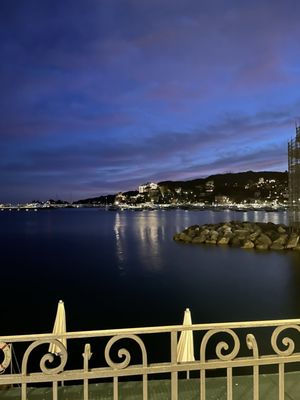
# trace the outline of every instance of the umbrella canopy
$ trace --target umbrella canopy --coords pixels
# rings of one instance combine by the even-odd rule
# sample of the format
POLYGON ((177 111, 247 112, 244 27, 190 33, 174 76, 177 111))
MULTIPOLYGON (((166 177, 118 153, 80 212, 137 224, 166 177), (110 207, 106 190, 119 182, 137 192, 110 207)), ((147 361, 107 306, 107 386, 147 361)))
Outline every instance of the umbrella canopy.
MULTIPOLYGON (((184 330, 186 331, 182 331, 178 342, 177 349, 177 362, 188 362, 195 361, 194 353, 193 332, 192 330, 184 330)), ((187 308, 185 311, 184 315, 183 326, 190 326, 192 325, 191 314, 189 309, 187 308)))
MULTIPOLYGON (((65 312, 64 303, 61 299, 58 304, 56 316, 53 330, 53 334, 62 334, 66 333, 66 319, 65 312)), ((61 349, 56 345, 51 343, 48 350, 50 353, 57 354, 61 353, 61 349)), ((66 338, 60 338, 62 339, 58 339, 67 349, 67 343, 66 338)))

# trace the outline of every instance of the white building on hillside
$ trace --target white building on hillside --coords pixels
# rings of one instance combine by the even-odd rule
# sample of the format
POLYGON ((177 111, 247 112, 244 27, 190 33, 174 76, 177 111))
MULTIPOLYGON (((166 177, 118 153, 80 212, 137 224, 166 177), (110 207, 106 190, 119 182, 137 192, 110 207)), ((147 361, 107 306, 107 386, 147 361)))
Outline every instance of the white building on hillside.
POLYGON ((140 185, 138 189, 139 193, 147 193, 152 190, 156 190, 158 187, 159 186, 155 183, 147 183, 140 185))

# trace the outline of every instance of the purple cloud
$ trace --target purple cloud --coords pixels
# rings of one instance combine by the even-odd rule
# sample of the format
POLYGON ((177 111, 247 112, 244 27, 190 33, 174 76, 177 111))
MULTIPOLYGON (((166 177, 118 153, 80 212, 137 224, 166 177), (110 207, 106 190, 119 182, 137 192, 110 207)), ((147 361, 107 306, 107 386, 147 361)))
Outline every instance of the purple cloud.
POLYGON ((0 5, 0 50, 1 54, 0 77, 1 88, 0 103, 0 176, 1 180, 0 199, 27 199, 39 190, 44 198, 57 190, 63 195, 72 192, 79 197, 87 195, 135 188, 140 182, 151 180, 187 179, 216 172, 249 169, 286 169, 286 142, 294 133, 294 121, 299 115, 300 98, 298 92, 300 60, 297 52, 300 29, 297 18, 300 4, 292 0, 256 1, 248 3, 233 0, 205 3, 194 0, 152 0, 123 0, 75 2, 70 0, 56 3, 45 0, 42 4, 29 0, 24 3, 7 2, 0 5))

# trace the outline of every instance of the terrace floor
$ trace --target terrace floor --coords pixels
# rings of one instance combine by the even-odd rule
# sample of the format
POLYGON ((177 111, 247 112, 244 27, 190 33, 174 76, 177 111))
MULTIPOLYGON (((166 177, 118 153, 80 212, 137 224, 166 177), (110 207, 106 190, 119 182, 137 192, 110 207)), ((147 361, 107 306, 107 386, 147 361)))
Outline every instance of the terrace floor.
MULTIPOLYGON (((261 374, 259 380, 259 388, 260 400, 278 400, 278 374, 261 374)), ((237 376, 233 378, 233 398, 236 400, 253 400, 253 376, 237 376)), ((148 396, 149 400, 171 400, 170 380, 148 380, 148 396)), ((227 400, 226 387, 226 378, 207 378, 206 383, 206 400, 227 400)), ((199 391, 199 379, 179 379, 178 386, 179 391, 178 400, 199 400, 200 396, 199 391)), ((285 373, 285 400, 300 400, 300 372, 285 373)), ((138 400, 142 399, 142 382, 119 382, 119 400, 138 400)), ((112 383, 97 383, 89 385, 89 400, 113 400, 112 383)), ((83 386, 80 385, 68 386, 59 387, 58 400, 83 400, 83 386)), ((33 388, 28 388, 28 400, 52 400, 52 392, 51 387, 43 388, 33 388)), ((21 397, 20 388, 0 388, 0 400, 19 400, 21 397)))

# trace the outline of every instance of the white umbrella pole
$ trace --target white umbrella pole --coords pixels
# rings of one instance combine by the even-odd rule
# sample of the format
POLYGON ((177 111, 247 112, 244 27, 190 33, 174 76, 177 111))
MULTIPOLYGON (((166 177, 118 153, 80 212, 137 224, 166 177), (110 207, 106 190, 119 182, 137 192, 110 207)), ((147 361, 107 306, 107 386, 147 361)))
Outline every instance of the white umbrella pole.
MULTIPOLYGON (((181 332, 179 340, 177 346, 177 362, 190 362, 195 361, 194 352, 193 335, 193 331, 186 330, 181 332)), ((188 326, 192 325, 191 314, 189 309, 187 308, 185 311, 184 315, 183 326, 188 326)), ((190 374, 189 369, 187 372, 186 370, 186 375, 187 379, 190 379, 190 374)))

